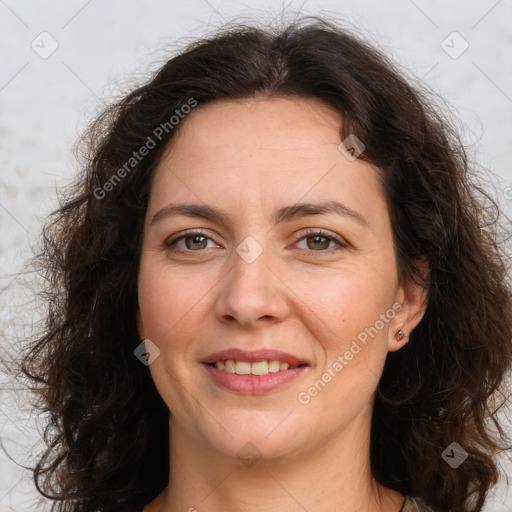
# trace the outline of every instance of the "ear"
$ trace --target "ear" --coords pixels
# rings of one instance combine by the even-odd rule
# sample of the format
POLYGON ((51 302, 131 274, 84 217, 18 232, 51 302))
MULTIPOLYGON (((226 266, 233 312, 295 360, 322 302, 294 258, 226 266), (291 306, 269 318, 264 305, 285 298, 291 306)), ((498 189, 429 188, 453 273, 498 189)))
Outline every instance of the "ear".
POLYGON ((136 317, 137 332, 140 340, 144 340, 145 339, 144 332, 143 324, 139 306, 137 306, 136 317))
MULTIPOLYGON (((410 279, 398 288, 395 298, 395 304, 400 304, 401 307, 390 323, 388 346, 388 351, 393 352, 403 347, 409 340, 411 333, 420 322, 424 315, 428 305, 428 290, 410 279), (400 340, 396 335, 397 330, 402 330, 405 336, 400 340)), ((428 261, 423 259, 415 262, 414 266, 419 270, 425 281, 428 281, 429 271, 428 261)))

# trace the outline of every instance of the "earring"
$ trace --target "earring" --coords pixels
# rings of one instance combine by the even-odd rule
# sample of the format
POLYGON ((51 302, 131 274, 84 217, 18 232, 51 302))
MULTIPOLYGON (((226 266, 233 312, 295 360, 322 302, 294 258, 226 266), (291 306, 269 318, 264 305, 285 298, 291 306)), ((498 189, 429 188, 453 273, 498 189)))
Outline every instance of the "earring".
MULTIPOLYGON (((398 341, 400 341, 404 338, 405 334, 400 328, 395 334, 395 335, 398 339, 398 341)), ((406 342, 407 344, 409 340, 407 336, 406 338, 406 342)))

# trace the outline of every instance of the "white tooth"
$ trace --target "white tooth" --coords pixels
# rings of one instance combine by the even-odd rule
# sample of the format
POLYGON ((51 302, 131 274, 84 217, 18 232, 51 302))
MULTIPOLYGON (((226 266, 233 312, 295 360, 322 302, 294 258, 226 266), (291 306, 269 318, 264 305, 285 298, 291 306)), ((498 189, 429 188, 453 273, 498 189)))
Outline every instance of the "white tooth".
POLYGON ((244 361, 237 361, 236 364, 236 373, 240 375, 247 375, 251 374, 251 363, 244 361))
POLYGON ((269 373, 275 373, 281 370, 286 370, 290 368, 289 364, 287 363, 276 360, 269 360, 259 361, 251 364, 250 362, 242 361, 227 360, 225 361, 219 360, 216 362, 216 366, 219 370, 223 370, 231 373, 235 373, 241 375, 265 375, 269 373))
POLYGON ((236 366, 235 361, 231 360, 226 360, 225 365, 225 371, 226 371, 230 373, 236 373, 236 366))
POLYGON ((280 362, 277 360, 270 360, 268 363, 268 370, 270 373, 274 373, 279 371, 280 369, 280 362))
POLYGON ((265 375, 269 373, 268 362, 266 361, 260 361, 252 363, 251 368, 251 373, 255 375, 265 375))

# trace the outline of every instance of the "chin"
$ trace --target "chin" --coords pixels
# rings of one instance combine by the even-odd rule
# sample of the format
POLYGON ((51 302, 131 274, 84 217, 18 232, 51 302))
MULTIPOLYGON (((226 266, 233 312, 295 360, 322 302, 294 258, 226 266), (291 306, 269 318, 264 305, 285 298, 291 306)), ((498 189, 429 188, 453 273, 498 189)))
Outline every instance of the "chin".
POLYGON ((304 436, 305 429, 293 428, 285 424, 291 417, 282 421, 287 415, 282 415, 271 425, 268 416, 262 413, 261 422, 258 423, 255 418, 249 426, 243 422, 231 422, 231 428, 226 429, 233 435, 231 436, 222 429, 217 429, 217 437, 211 438, 212 431, 207 432, 208 437, 207 442, 218 452, 228 457, 237 458, 243 462, 247 458, 252 458, 271 461, 287 456, 292 455, 304 449, 308 441, 304 436))

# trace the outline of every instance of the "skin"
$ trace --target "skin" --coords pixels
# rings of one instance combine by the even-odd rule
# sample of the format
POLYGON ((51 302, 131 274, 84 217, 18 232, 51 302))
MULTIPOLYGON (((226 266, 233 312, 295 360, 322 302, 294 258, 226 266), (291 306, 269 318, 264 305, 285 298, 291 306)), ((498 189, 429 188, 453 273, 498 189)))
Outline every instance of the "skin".
POLYGON ((388 352, 399 350, 408 339, 398 340, 394 333, 401 328, 408 336, 420 321, 426 308, 426 291, 412 283, 399 284, 388 208, 374 167, 358 159, 350 161, 339 151, 341 115, 317 99, 274 98, 270 99, 217 101, 195 109, 181 122, 179 135, 172 140, 156 172, 147 212, 138 280, 139 306, 137 322, 140 339, 149 338, 161 352, 150 365, 151 376, 170 411, 170 480, 167 488, 145 508, 144 512, 244 510, 254 512, 295 511, 398 512, 405 496, 375 482, 370 471, 369 444, 374 395, 388 352), (311 363, 304 375, 267 394, 248 396, 221 388, 213 382, 200 361, 214 351, 236 347, 251 349, 267 347, 291 353, 311 363), (296 398, 325 373, 365 328, 372 326, 398 302, 403 308, 355 355, 307 405, 296 398), (269 215, 283 205, 338 200, 365 217, 368 226, 334 213, 306 216, 275 225, 269 215), (182 216, 166 217, 150 225, 154 213, 174 202, 209 204, 229 213, 229 223, 182 216), (247 236, 253 237, 264 251, 250 264, 235 251, 247 236), (243 464, 236 455, 250 441, 262 456, 251 468, 243 464), (208 239, 189 237, 167 248, 165 241, 188 230, 200 228, 208 239), (303 233, 308 228, 322 228, 334 237, 315 243, 315 233, 303 233), (347 247, 337 245, 336 234, 347 247))

